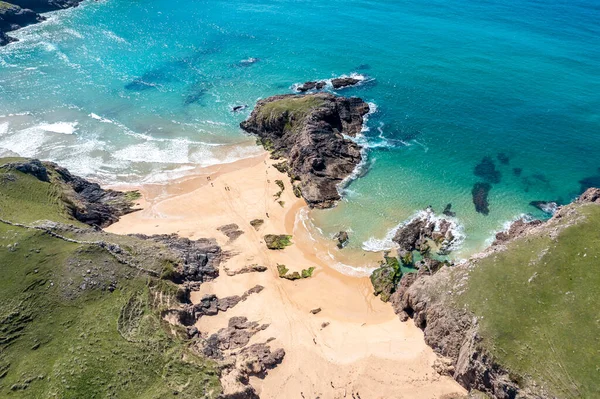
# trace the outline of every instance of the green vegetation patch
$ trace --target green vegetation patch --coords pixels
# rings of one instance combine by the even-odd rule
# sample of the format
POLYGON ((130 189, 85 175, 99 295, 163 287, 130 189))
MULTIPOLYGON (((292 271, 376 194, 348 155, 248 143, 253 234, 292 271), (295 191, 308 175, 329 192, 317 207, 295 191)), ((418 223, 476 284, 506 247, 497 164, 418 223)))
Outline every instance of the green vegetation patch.
POLYGON ((288 246, 293 244, 291 240, 292 236, 290 235, 276 235, 270 234, 264 236, 264 238, 267 248, 273 250, 281 250, 288 246))
MULTIPOLYGON (((5 168, 0 168, 0 217, 6 220, 13 221, 17 220, 22 223, 30 223, 42 220, 50 220, 84 226, 70 215, 62 185, 40 181, 34 176, 5 168)), ((23 159, 0 159, 0 165, 12 161, 18 161, 23 159)))
POLYGON ((299 272, 290 272, 288 268, 285 265, 279 264, 277 266, 279 277, 289 280, 297 280, 304 279, 312 277, 315 267, 309 267, 308 269, 304 269, 299 272))
POLYGON ((371 282, 374 288, 374 295, 379 296, 383 302, 388 302, 391 296, 395 290, 402 276, 401 264, 396 257, 391 257, 386 255, 380 265, 380 267, 373 272, 370 277, 371 282))
POLYGON ((600 206, 591 204, 577 208, 577 212, 584 217, 574 223, 575 216, 565 216, 560 223, 572 223, 570 227, 564 228, 556 239, 551 239, 547 234, 525 237, 509 244, 507 250, 493 254, 479 261, 471 273, 466 291, 458 299, 458 306, 465 305, 480 318, 480 328, 484 345, 499 363, 511 370, 516 381, 526 384, 530 377, 560 398, 600 398, 600 206))
POLYGON ((220 390, 215 364, 193 355, 179 334, 173 334, 160 315, 159 309, 174 301, 175 284, 165 281, 159 281, 120 263, 107 251, 94 246, 69 242, 42 232, 0 223, 0 397, 30 398, 43 397, 78 398, 162 398, 177 392, 179 397, 190 398, 216 397, 220 390))
POLYGON ((266 120, 275 120, 283 117, 287 117, 286 130, 292 130, 295 126, 295 122, 302 121, 305 117, 309 115, 312 110, 321 106, 325 103, 323 99, 315 96, 290 96, 274 101, 269 102, 260 107, 259 112, 260 118, 266 120))

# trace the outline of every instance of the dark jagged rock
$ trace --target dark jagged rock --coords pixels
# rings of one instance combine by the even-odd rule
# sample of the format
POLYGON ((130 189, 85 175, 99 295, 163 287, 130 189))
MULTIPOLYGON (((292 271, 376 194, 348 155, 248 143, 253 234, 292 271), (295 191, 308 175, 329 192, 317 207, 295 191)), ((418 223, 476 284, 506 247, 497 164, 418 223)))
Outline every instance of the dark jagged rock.
POLYGON ((297 87, 296 89, 297 91, 302 93, 313 90, 319 90, 323 89, 326 85, 326 81, 308 81, 310 82, 305 82, 304 84, 297 87))
POLYGON ((229 276, 233 276, 241 274, 251 273, 258 272, 264 272, 268 270, 268 268, 257 264, 252 264, 254 265, 245 266, 240 269, 234 271, 228 270, 230 269, 225 268, 226 274, 229 276))
POLYGON ((255 230, 258 230, 264 223, 264 219, 255 219, 251 221, 250 224, 255 230))
POLYGON ((336 78, 331 80, 332 85, 334 89, 338 89, 350 86, 354 86, 362 81, 359 79, 354 78, 350 77, 345 77, 343 78, 336 78))
POLYGON ((532 201, 528 204, 536 208, 549 215, 553 215, 558 209, 558 201, 532 201))
POLYGON ((20 7, 30 9, 38 13, 42 13, 52 11, 69 8, 75 7, 79 5, 83 0, 11 0, 10 3, 14 4, 20 7))
POLYGON ((230 224, 222 226, 216 229, 219 231, 229 238, 230 243, 231 242, 235 240, 245 233, 241 230, 240 230, 238 225, 233 223, 234 224, 230 224))
POLYGON ((16 30, 26 26, 44 21, 47 18, 37 13, 42 13, 76 6, 83 0, 11 0, 10 3, 0 1, 0 47, 19 40, 6 35, 6 32, 16 30))
POLYGON ((578 198, 577 202, 580 203, 600 203, 600 189, 598 188, 589 188, 578 198))
POLYGON ((29 9, 20 7, 16 5, 3 2, 0 2, 0 31, 7 32, 19 29, 26 26, 44 21, 46 18, 29 9))
POLYGON ((72 174, 66 169, 51 162, 42 162, 35 159, 4 164, 1 168, 16 170, 33 176, 42 182, 54 182, 63 188, 62 195, 66 198, 69 205, 69 211, 74 218, 89 225, 102 227, 106 227, 118 221, 121 216, 135 211, 133 202, 140 194, 136 192, 123 192, 103 189, 97 184, 72 174))
POLYGON ((489 211, 488 194, 491 189, 491 185, 489 183, 479 182, 474 185, 472 191, 473 203, 474 203, 476 211, 484 215, 488 215, 489 211))
POLYGON ((416 250, 422 253, 427 253, 430 248, 429 241, 433 242, 438 245, 440 251, 446 253, 456 238, 452 233, 452 224, 449 220, 435 218, 433 212, 429 207, 425 215, 415 218, 397 230, 393 240, 398 246, 398 251, 402 256, 416 250))
POLYGON ((178 256, 176 268, 172 270, 170 276, 166 276, 177 282, 204 282, 212 280, 219 276, 219 264, 224 257, 223 252, 214 239, 204 239, 192 240, 180 237, 175 234, 169 235, 157 235, 153 236, 139 235, 134 235, 137 237, 147 239, 166 244, 172 252, 178 256))
POLYGON ((245 104, 243 105, 237 105, 232 107, 231 110, 231 111, 235 113, 235 112, 239 112, 246 109, 249 106, 245 104))
POLYGON ((475 176, 482 178, 485 182, 493 184, 498 184, 501 180, 501 173, 497 170, 495 165, 491 157, 486 156, 482 160, 475 168, 474 171, 475 176))
POLYGON ((338 241, 337 246, 339 249, 343 249, 348 243, 349 239, 349 234, 345 231, 341 231, 335 235, 334 238, 338 241))
POLYGON ((264 288, 263 286, 258 285, 248 290, 242 296, 236 295, 220 298, 213 294, 205 294, 197 304, 184 307, 183 309, 178 311, 179 316, 179 321, 185 326, 190 326, 196 323, 202 316, 212 316, 216 315, 220 312, 225 312, 234 307, 239 303, 247 300, 250 295, 260 293, 264 288))
POLYGON ((0 31, 0 46, 4 46, 12 42, 18 41, 16 38, 10 37, 6 35, 3 31, 0 31))
POLYGON ((362 159, 359 145, 343 136, 355 137, 361 131, 364 117, 369 111, 368 104, 357 98, 347 98, 337 97, 327 93, 304 95, 286 95, 272 97, 258 102, 249 119, 241 123, 241 127, 246 131, 258 136, 261 144, 275 155, 287 158, 290 169, 290 175, 300 180, 301 194, 311 207, 326 208, 334 206, 341 197, 338 191, 339 184, 351 174, 362 159))
POLYGON ((523 219, 520 219, 512 223, 508 231, 500 232, 496 234, 494 243, 491 245, 497 245, 505 243, 515 238, 523 235, 533 227, 543 224, 543 221, 537 220, 527 221, 523 219))

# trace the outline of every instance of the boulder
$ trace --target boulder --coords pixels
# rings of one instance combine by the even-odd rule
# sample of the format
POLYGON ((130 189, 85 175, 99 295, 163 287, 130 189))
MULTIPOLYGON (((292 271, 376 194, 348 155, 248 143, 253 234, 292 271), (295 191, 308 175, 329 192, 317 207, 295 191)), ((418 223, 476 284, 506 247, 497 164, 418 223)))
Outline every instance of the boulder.
POLYGON ((350 77, 344 77, 342 78, 336 78, 331 81, 332 85, 334 89, 338 89, 350 86, 354 86, 362 81, 359 79, 354 78, 350 77))
POLYGON ((349 236, 347 232, 345 231, 341 231, 335 235, 334 238, 338 241, 337 246, 339 249, 343 249, 347 244, 349 240, 349 236))

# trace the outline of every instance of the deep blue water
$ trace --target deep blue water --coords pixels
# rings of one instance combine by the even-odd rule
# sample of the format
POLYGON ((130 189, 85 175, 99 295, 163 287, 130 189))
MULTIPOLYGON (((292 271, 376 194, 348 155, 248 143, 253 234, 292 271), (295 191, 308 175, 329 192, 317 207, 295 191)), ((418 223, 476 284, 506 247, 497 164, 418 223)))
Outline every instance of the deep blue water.
MULTIPOLYGON (((294 83, 355 73, 365 75, 369 82, 338 94, 360 96, 378 107, 369 120, 367 173, 349 185, 346 200, 335 209, 310 214, 326 236, 340 229, 353 229, 352 247, 361 248, 369 238, 382 239, 390 229, 430 204, 439 212, 450 202, 466 237, 461 255, 480 248, 504 223, 524 213, 545 216, 528 203, 534 200, 570 200, 581 191, 581 179, 600 184, 600 3, 591 1, 476 0, 392 1, 339 0, 219 1, 108 0, 53 14, 50 21, 15 33, 22 41, 0 50, 0 152, 55 159, 77 172, 106 182, 156 180, 178 175, 197 165, 224 162, 256 153, 256 146, 237 128, 258 98, 290 91, 294 83), (491 158, 499 174, 489 193, 489 215, 476 213, 471 194, 474 183, 482 180, 473 171, 485 156, 491 158), (237 104, 251 105, 246 111, 234 115, 229 108, 237 104), (258 62, 242 62, 254 57, 258 62)), ((370 246, 384 243, 371 240, 370 246)))

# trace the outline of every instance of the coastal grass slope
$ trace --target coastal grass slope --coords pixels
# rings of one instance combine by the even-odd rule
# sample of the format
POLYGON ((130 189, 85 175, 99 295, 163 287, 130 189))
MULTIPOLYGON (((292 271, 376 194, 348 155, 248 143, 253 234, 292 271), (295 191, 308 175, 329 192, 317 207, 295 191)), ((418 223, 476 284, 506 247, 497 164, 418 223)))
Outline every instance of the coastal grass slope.
POLYGON ((221 391, 216 364, 191 352, 185 339, 185 332, 163 320, 160 312, 178 305, 177 295, 178 287, 172 282, 154 277, 173 268, 174 256, 166 245, 154 241, 114 235, 87 228, 69 215, 70 204, 64 202, 63 187, 15 170, 4 170, 0 174, 0 256, 0 397, 25 398, 161 398, 175 396, 184 398, 216 398, 221 391), (45 222, 41 231, 39 219, 50 219, 52 223, 45 222))
POLYGON ((457 303, 463 304, 478 317, 483 346, 493 355, 497 362, 511 371, 518 383, 527 378, 537 382, 560 398, 591 398, 600 396, 600 275, 600 207, 596 203, 579 206, 552 227, 510 242, 505 250, 492 254, 477 262, 470 273, 467 289, 457 299, 457 303))

